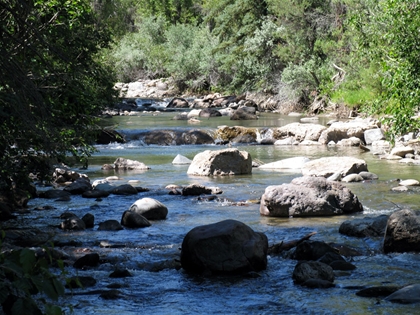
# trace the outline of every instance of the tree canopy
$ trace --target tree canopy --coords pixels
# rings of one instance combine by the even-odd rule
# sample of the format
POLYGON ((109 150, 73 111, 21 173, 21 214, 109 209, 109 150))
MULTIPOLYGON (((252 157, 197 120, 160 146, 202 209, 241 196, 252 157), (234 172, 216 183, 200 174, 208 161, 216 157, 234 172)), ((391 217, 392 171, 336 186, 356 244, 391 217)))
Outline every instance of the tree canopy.
POLYGON ((36 172, 35 165, 40 165, 40 158, 47 156, 51 158, 63 159, 68 152, 87 156, 91 150, 89 139, 96 115, 103 106, 112 102, 113 93, 112 87, 114 79, 112 71, 99 60, 99 52, 110 44, 110 32, 99 26, 88 1, 80 0, 5 0, 0 3, 0 55, 0 67, 2 75, 0 77, 0 136, 1 164, 0 183, 2 187, 11 187, 31 172, 36 172))

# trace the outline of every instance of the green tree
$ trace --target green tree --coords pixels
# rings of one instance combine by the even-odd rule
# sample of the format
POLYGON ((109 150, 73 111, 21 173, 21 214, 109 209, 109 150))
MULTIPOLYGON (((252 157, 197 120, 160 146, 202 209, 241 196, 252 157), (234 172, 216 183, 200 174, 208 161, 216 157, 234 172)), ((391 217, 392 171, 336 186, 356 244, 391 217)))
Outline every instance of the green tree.
POLYGON ((75 155, 88 157, 92 150, 90 142, 96 120, 95 116, 104 106, 112 101, 113 94, 112 87, 114 80, 111 69, 105 68, 97 56, 100 50, 108 45, 110 38, 109 32, 100 28, 88 2, 84 0, 2 0, 0 4, 0 55, 0 67, 1 71, 0 82, 0 155, 0 184, 2 189, 7 191, 28 181, 29 172, 42 172, 40 158, 64 159, 69 152, 75 155))
POLYGON ((161 16, 165 18, 170 24, 189 23, 195 23, 201 21, 201 1, 185 0, 141 0, 138 7, 140 15, 145 17, 152 16, 161 16))
POLYGON ((242 91, 248 88, 254 88, 255 86, 268 71, 262 67, 255 71, 252 66, 253 62, 263 56, 270 56, 274 58, 271 54, 272 46, 268 45, 255 50, 254 43, 258 33, 261 32, 273 31, 275 33, 263 35, 269 37, 269 41, 276 37, 276 31, 270 28, 267 18, 268 14, 266 1, 236 0, 205 0, 203 6, 205 14, 205 21, 210 29, 212 35, 217 37, 219 43, 214 49, 214 54, 220 76, 219 85, 232 90, 242 91), (254 37, 254 41, 250 41, 248 37, 254 37), (260 73, 259 77, 254 76, 260 73), (269 49, 268 53, 265 49, 269 49))
MULTIPOLYGON (((390 139, 394 141, 396 137, 408 132, 418 132, 420 125, 418 119, 412 119, 419 109, 420 99, 420 39, 418 35, 420 28, 420 3, 406 0, 401 1, 391 0, 372 1, 367 0, 356 2, 364 10, 359 10, 353 18, 353 25, 358 32, 359 46, 358 53, 368 60, 370 65, 379 70, 380 88, 377 100, 369 104, 364 109, 370 113, 379 115, 387 127, 390 139)), ((371 76, 371 80, 379 80, 376 78, 371 76)))

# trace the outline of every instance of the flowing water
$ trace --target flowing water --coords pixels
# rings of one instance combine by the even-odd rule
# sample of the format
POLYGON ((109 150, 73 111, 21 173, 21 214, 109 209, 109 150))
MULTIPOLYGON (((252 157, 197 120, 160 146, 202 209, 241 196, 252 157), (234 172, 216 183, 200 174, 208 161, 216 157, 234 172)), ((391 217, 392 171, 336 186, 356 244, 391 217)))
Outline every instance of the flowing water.
MULTIPOLYGON (((124 184, 131 180, 138 180, 138 185, 150 190, 135 196, 111 196, 100 201, 75 197, 68 202, 53 202, 42 199, 31 200, 29 204, 31 208, 52 203, 56 209, 45 211, 32 211, 24 216, 23 220, 30 219, 34 227, 56 226, 60 223, 59 215, 65 211, 71 211, 80 216, 91 212, 95 217, 95 228, 81 232, 72 232, 56 229, 56 239, 65 242, 75 241, 82 243, 82 247, 64 247, 77 253, 98 252, 106 260, 97 268, 75 271, 68 267, 70 274, 94 276, 98 281, 96 286, 87 290, 104 289, 108 284, 120 283, 121 298, 114 300, 101 299, 96 295, 79 295, 80 289, 73 290, 75 294, 62 302, 74 305, 74 314, 369 314, 414 314, 417 306, 394 304, 381 300, 358 297, 355 292, 362 287, 380 285, 403 285, 420 282, 419 264, 420 256, 416 254, 400 254, 384 255, 380 253, 381 239, 343 237, 338 232, 339 223, 352 218, 390 213, 401 208, 417 209, 420 199, 419 191, 414 190, 404 193, 391 192, 391 188, 397 186, 396 179, 417 178, 418 167, 401 165, 394 161, 381 160, 369 152, 364 153, 358 148, 332 148, 325 146, 284 146, 236 145, 238 149, 248 151, 252 157, 266 163, 297 156, 305 156, 311 159, 327 156, 354 156, 365 160, 370 171, 379 175, 379 180, 346 184, 358 197, 364 206, 364 213, 350 216, 311 218, 271 218, 259 216, 259 205, 245 201, 260 198, 267 186, 286 183, 301 175, 299 170, 279 171, 253 169, 252 175, 221 177, 200 177, 187 175, 188 166, 174 166, 171 162, 178 153, 192 159, 200 151, 226 148, 221 145, 145 146, 140 139, 123 144, 97 145, 98 152, 89 160, 89 169, 85 172, 92 180, 114 175, 113 171, 101 171, 101 165, 113 162, 119 157, 141 161, 152 169, 146 171, 118 173, 119 178, 113 184, 124 184), (276 256, 269 257, 267 270, 260 272, 258 278, 222 277, 208 278, 190 275, 170 267, 172 261, 179 259, 180 246, 186 233, 196 226, 217 222, 226 219, 236 219, 267 235, 270 244, 297 239, 313 231, 318 232, 310 239, 346 244, 361 249, 366 255, 354 257, 352 263, 358 268, 354 271, 337 274, 334 289, 309 289, 292 284, 292 274, 296 261, 276 256), (167 219, 163 221, 153 221, 151 227, 140 229, 126 229, 115 232, 97 230, 97 223, 110 219, 120 220, 123 212, 135 201, 146 196, 157 199, 167 206, 169 211, 167 219), (223 191, 217 200, 207 201, 196 198, 170 195, 165 188, 168 184, 187 185, 192 183, 220 187, 223 191), (107 277, 117 267, 129 270, 133 276, 119 279, 107 277), (112 249, 100 247, 101 241, 119 245, 112 249)), ((282 126, 300 119, 263 113, 258 121, 231 121, 225 117, 211 118, 193 126, 184 121, 170 120, 175 113, 162 113, 156 116, 151 115, 114 117, 111 122, 126 135, 152 129, 185 129, 196 128, 214 130, 221 125, 238 125, 264 128, 282 126)), ((325 124, 328 119, 324 118, 318 123, 325 124)))

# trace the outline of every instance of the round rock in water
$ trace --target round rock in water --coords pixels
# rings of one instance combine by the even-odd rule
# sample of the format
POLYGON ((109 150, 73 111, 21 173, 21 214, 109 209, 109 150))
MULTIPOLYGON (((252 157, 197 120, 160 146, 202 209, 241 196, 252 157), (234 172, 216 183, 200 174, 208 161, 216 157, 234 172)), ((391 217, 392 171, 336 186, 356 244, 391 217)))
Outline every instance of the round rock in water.
POLYGON ((130 206, 129 211, 137 213, 149 220, 161 220, 166 219, 167 213, 168 215, 168 210, 166 206, 157 200, 152 198, 147 197, 138 200, 130 206))
POLYGON ((236 274, 264 270, 267 266, 267 260, 268 240, 265 234, 253 231, 250 227, 241 222, 234 220, 227 220, 216 223, 197 227, 188 232, 183 241, 181 255, 181 265, 186 271, 197 273, 209 272, 217 274, 236 274))
POLYGON ((151 226, 150 222, 143 216, 135 212, 126 210, 123 214, 121 221, 121 225, 131 228, 138 228, 147 227, 151 226))

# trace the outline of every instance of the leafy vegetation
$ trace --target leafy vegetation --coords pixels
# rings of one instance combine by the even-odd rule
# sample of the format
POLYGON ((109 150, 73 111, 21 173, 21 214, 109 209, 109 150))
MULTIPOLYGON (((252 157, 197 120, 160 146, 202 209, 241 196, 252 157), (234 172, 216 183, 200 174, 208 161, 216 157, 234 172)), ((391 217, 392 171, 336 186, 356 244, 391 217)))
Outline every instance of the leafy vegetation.
POLYGON ((41 161, 45 157, 62 161, 69 152, 77 156, 87 156, 93 151, 90 142, 91 132, 96 120, 95 116, 105 104, 112 102, 112 87, 114 79, 111 70, 98 59, 101 49, 107 47, 111 39, 110 34, 106 29, 100 28, 88 2, 81 0, 35 0, 29 1, 5 0, 0 3, 0 18, 2 22, 0 29, 0 67, 2 75, 0 79, 0 148, 1 154, 0 187, 2 191, 8 191, 16 185, 22 187, 30 172, 44 171, 41 161))
MULTIPOLYGON (((44 249, 46 254, 39 258, 34 251, 26 248, 21 249, 0 253, 0 304, 4 313, 15 315, 25 314, 32 315, 41 314, 58 315, 63 314, 62 309, 54 304, 60 297, 64 295, 64 287, 59 277, 49 271, 52 260, 47 248, 44 249)), ((4 238, 4 232, 2 231, 0 243, 0 249, 2 249, 2 241, 4 238)), ((61 261, 57 261, 60 265, 61 270, 64 271, 63 266, 61 261)))
POLYGON ((285 86, 295 92, 290 97, 308 107, 318 95, 360 109, 367 113, 381 116, 389 128, 391 138, 406 132, 418 130, 418 122, 410 117, 416 114, 419 94, 418 33, 419 27, 419 4, 413 1, 379 0, 267 0, 258 2, 245 0, 205 0, 192 2, 188 0, 146 0, 137 7, 134 32, 126 33, 111 50, 110 64, 116 64, 120 79, 129 80, 173 76, 182 90, 212 90, 241 93, 248 90, 263 91, 282 94, 285 86))

